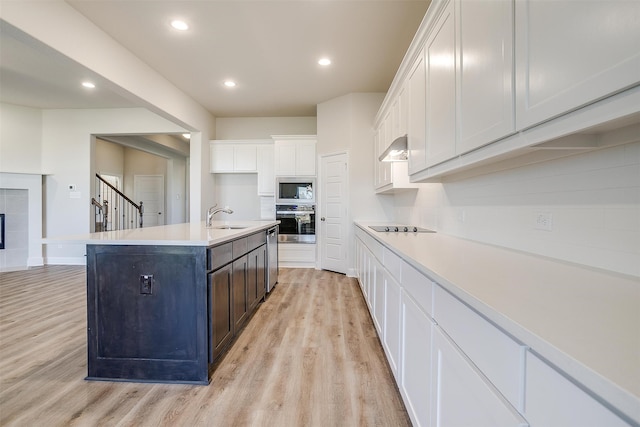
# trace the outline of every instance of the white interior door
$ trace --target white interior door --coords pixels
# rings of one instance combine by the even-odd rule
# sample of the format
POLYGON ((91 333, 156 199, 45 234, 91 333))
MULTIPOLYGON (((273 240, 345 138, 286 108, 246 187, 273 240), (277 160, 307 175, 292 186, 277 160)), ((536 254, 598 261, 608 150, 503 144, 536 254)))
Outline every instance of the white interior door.
POLYGON ((322 156, 321 160, 320 207, 321 218, 320 225, 320 235, 321 269, 333 271, 346 274, 347 266, 347 217, 348 161, 348 155, 344 153, 322 156))
POLYGON ((134 195, 136 203, 142 201, 144 206, 143 221, 144 227, 156 226, 165 224, 165 219, 164 206, 165 202, 164 189, 164 175, 134 175, 134 195))

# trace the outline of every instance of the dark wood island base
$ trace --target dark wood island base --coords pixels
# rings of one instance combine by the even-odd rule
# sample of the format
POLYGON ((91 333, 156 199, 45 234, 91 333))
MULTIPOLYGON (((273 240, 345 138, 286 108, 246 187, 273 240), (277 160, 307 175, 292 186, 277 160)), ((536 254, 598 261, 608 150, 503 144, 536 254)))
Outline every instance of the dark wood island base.
POLYGON ((208 385, 215 362, 223 355, 265 296, 266 286, 266 230, 213 246, 173 246, 93 244, 87 246, 87 294, 88 380, 130 381, 197 384, 208 385))

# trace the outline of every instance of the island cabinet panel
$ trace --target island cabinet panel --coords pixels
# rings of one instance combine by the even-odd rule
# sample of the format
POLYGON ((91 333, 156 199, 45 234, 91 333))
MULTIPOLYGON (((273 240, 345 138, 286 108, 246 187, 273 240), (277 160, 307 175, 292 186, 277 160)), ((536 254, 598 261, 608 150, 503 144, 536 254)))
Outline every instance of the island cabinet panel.
POLYGON ((232 281, 233 293, 232 299, 233 303, 233 310, 234 332, 240 330, 243 326, 247 319, 248 314, 247 293, 248 260, 249 258, 245 255, 233 262, 233 277, 232 281))
POLYGON ((121 379, 147 381, 208 383, 207 302, 205 297, 207 285, 204 247, 87 245, 88 358, 88 379, 121 379))
POLYGON ((210 342, 209 351, 209 363, 214 362, 232 340, 233 336, 233 326, 231 298, 232 286, 232 266, 230 263, 209 275, 209 287, 208 292, 210 304, 209 313, 209 338, 210 342))
POLYGON ((266 245, 263 245, 251 251, 248 255, 247 297, 249 309, 254 309, 264 297, 266 293, 266 245))

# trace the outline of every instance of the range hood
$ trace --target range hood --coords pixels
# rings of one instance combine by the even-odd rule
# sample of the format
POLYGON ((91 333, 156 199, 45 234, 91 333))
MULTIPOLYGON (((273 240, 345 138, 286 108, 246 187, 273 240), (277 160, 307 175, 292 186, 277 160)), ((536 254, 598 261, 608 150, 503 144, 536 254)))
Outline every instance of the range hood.
POLYGON ((395 139, 389 146, 379 157, 379 161, 389 162, 402 161, 408 161, 408 155, 407 136, 406 134, 395 139))

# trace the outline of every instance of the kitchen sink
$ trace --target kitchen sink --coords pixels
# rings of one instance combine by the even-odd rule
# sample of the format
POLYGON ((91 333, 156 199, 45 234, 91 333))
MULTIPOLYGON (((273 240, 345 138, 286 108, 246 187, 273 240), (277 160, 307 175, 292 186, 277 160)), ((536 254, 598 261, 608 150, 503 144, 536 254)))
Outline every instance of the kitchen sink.
POLYGON ((216 229, 243 229, 248 228, 248 226, 234 225, 221 225, 217 226, 213 226, 209 228, 216 229))

